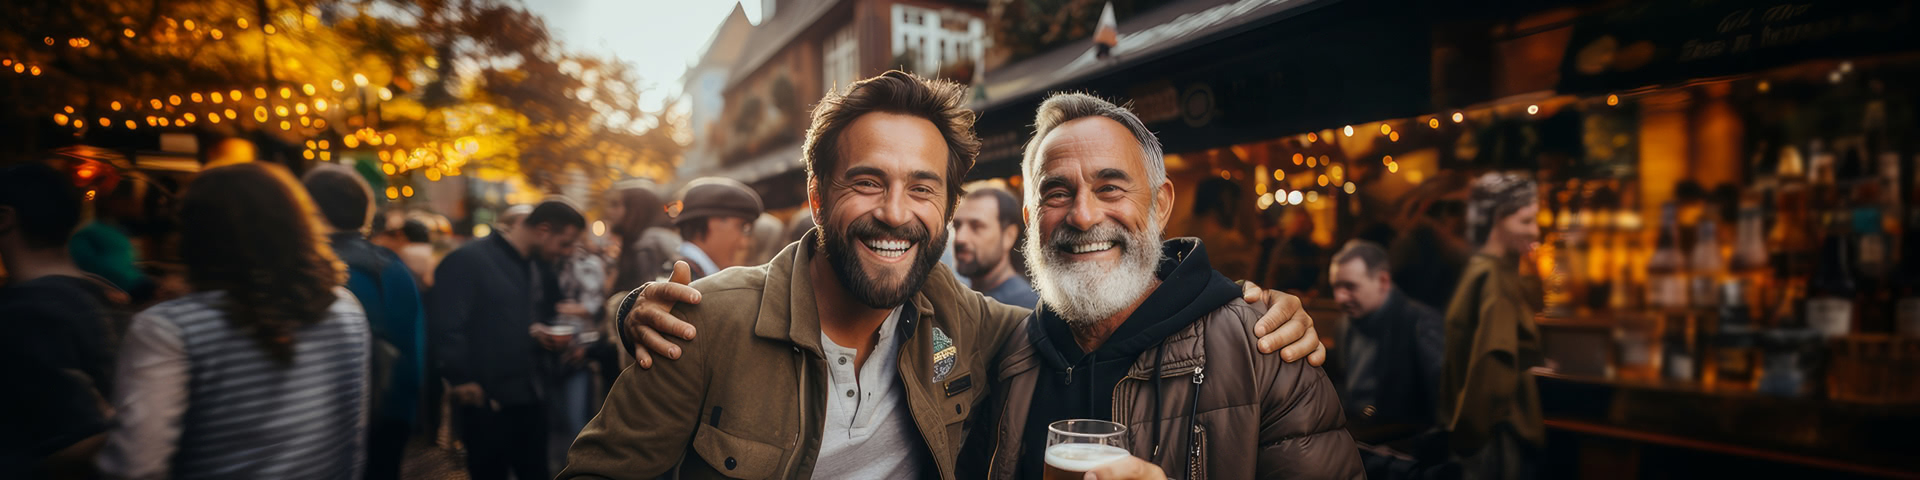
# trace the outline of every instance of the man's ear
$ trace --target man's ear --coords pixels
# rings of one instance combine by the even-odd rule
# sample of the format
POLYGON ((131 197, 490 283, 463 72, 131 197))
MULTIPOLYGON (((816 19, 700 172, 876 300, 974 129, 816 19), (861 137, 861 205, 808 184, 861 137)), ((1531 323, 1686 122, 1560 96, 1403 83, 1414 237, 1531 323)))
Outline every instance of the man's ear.
POLYGON ((807 192, 807 201, 809 210, 815 221, 816 225, 821 224, 821 198, 817 179, 812 175, 808 175, 806 184, 807 192))
POLYGON ((1175 194, 1171 179, 1163 182, 1155 188, 1154 197, 1153 214, 1159 225, 1165 228, 1168 224, 1175 200, 1175 194))
POLYGON ((1022 230, 1023 226, 1019 224, 1007 224, 1002 226, 1001 236, 1003 245, 1010 245, 1009 249, 1019 247, 1018 242, 1019 236, 1022 230))

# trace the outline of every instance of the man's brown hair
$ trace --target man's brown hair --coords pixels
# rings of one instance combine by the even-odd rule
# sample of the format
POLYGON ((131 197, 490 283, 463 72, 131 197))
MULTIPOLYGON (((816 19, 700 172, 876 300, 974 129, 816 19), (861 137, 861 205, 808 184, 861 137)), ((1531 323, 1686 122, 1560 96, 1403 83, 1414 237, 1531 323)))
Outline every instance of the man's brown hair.
POLYGON ((844 92, 830 91, 813 110, 811 124, 805 139, 802 156, 809 177, 819 189, 832 184, 827 177, 844 158, 838 150, 842 131, 857 118, 871 112, 887 112, 916 116, 930 121, 941 134, 949 151, 946 185, 949 198, 946 214, 950 217, 964 192, 962 183, 975 161, 980 146, 972 130, 976 115, 966 107, 967 87, 946 80, 922 78, 913 74, 895 70, 851 84, 844 92))

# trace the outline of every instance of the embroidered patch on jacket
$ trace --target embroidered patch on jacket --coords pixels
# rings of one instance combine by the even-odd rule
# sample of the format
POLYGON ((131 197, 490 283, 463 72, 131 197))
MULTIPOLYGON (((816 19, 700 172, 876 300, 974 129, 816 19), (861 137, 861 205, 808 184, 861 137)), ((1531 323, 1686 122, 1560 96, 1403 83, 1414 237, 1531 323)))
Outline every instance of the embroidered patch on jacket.
POLYGON ((935 352, 933 356, 933 374, 932 381, 937 383, 945 380, 947 375, 952 371, 957 353, 952 341, 939 327, 933 327, 932 346, 935 352))

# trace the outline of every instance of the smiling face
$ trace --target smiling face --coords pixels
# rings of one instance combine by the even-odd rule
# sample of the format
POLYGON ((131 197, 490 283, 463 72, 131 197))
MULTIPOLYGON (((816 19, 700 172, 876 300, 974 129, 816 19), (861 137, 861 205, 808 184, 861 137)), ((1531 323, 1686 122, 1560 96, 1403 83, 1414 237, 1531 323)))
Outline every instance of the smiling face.
POLYGON ((824 177, 825 186, 810 181, 809 190, 822 231, 826 259, 844 288, 863 304, 876 309, 897 307, 918 290, 941 255, 946 239, 946 215, 952 193, 947 188, 948 150, 941 134, 930 121, 917 116, 872 111, 850 122, 839 137, 839 159, 824 177))
POLYGON ((1037 191, 1029 201, 1028 263, 1045 304, 1062 318, 1075 326, 1089 325, 1116 314, 1137 301, 1151 289, 1161 254, 1160 230, 1170 214, 1174 194, 1170 183, 1152 184, 1140 144, 1121 122, 1098 116, 1075 119, 1062 124, 1047 133, 1038 149, 1039 178, 1031 179, 1037 191))

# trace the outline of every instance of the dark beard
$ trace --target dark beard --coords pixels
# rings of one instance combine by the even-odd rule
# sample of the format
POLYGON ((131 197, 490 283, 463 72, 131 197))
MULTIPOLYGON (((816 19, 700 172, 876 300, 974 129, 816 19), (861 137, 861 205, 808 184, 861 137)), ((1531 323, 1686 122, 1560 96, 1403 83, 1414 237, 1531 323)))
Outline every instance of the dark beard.
POLYGON ((917 293, 943 252, 932 248, 929 245, 944 244, 946 233, 944 228, 938 237, 930 239, 927 229, 918 223, 911 223, 898 228, 888 227, 869 217, 854 220, 843 232, 835 233, 823 230, 822 243, 826 245, 825 257, 843 288, 862 304, 874 309, 890 309, 900 306, 912 295, 917 293), (906 277, 897 287, 889 289, 878 279, 872 278, 861 264, 855 250, 860 239, 877 237, 889 236, 905 240, 920 250, 906 277))
POLYGON ((1004 258, 1005 253, 1003 252, 1001 257, 996 257, 990 260, 986 257, 982 251, 978 249, 973 249, 973 259, 970 261, 962 261, 956 260, 955 268, 955 272, 963 276, 971 277, 987 273, 1004 258))

